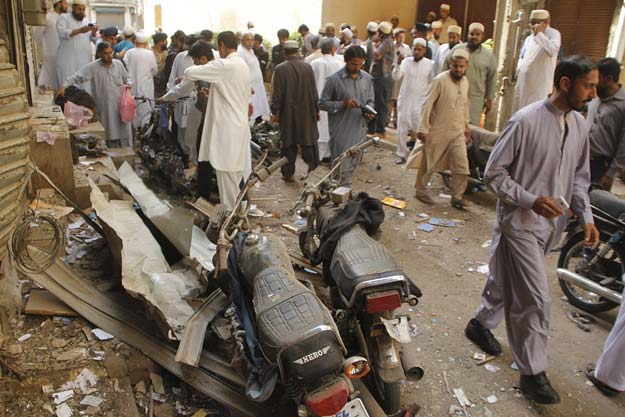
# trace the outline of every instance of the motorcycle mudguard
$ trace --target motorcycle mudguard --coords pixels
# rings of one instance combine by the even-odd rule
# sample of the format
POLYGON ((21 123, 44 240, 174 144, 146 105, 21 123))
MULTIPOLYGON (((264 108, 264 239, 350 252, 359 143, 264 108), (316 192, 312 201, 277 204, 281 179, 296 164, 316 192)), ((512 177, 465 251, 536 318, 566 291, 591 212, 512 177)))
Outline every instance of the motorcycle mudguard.
POLYGON ((383 334, 375 337, 377 359, 373 363, 381 379, 386 383, 391 383, 406 379, 405 373, 401 364, 401 359, 397 343, 387 334, 383 334))

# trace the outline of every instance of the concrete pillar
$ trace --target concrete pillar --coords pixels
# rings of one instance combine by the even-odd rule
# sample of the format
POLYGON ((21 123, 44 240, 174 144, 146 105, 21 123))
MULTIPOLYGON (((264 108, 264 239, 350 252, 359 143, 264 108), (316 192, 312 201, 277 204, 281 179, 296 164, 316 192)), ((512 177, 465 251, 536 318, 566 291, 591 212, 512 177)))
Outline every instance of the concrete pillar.
POLYGON ((132 26, 133 24, 130 11, 130 7, 125 7, 124 12, 124 26, 132 26))

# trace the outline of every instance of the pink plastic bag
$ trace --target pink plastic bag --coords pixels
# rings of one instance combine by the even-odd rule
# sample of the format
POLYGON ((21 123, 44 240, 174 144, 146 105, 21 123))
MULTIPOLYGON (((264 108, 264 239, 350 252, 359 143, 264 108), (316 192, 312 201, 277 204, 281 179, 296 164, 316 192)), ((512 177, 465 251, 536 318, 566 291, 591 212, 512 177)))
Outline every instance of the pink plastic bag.
POLYGON ((122 86, 123 91, 121 100, 120 109, 120 116, 123 123, 131 123, 135 119, 136 115, 136 105, 134 97, 131 94, 131 90, 129 86, 122 86))
POLYGON ((73 129, 80 127, 86 126, 89 122, 93 116, 93 112, 89 109, 85 107, 75 104, 70 101, 66 101, 64 105, 64 114, 67 124, 73 129))

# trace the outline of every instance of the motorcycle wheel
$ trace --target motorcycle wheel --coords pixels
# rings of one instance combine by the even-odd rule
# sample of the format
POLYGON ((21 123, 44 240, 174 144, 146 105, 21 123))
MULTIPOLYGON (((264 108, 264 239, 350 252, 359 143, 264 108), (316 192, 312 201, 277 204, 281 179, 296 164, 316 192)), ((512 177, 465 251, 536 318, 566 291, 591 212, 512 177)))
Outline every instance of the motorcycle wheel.
POLYGON ((395 416, 401 412, 400 384, 399 382, 387 383, 383 382, 375 371, 374 369, 371 376, 375 391, 374 395, 381 407, 388 416, 395 416))
MULTIPOLYGON (((592 314, 610 310, 619 305, 603 298, 598 295, 566 281, 559 279, 559 283, 562 290, 569 301, 572 305, 582 310, 592 314)), ((564 268, 572 271, 576 271, 577 267, 582 260, 581 253, 584 246, 584 233, 580 233, 570 238, 563 247, 558 262, 558 268, 564 268)), ((610 277, 609 271, 615 272, 618 267, 618 272, 617 281, 625 272, 625 254, 620 247, 616 247, 607 255, 605 259, 598 262, 593 267, 594 271, 605 274, 606 269, 610 277)), ((606 242, 610 237, 601 232, 601 242, 606 242)))

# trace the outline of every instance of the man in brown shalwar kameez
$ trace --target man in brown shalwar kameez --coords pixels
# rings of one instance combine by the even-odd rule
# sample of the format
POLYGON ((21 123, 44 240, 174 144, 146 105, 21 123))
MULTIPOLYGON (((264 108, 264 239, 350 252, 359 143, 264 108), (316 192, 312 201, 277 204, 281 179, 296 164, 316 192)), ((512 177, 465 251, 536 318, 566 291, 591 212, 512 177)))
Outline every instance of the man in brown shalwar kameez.
POLYGON ((276 67, 274 71, 272 104, 271 102, 272 118, 280 126, 281 154, 289 160, 288 164, 282 167, 282 178, 287 182, 295 182, 295 163, 297 155, 297 147, 300 146, 302 158, 308 166, 309 172, 317 167, 319 158, 317 141, 319 136, 317 126, 319 115, 318 95, 313 71, 310 65, 300 59, 298 50, 299 46, 296 41, 286 41, 285 46, 285 61, 276 67))
POLYGON ((418 137, 424 144, 424 151, 417 175, 416 186, 416 197, 421 201, 427 204, 435 204, 427 192, 427 185, 432 175, 443 170, 450 169, 452 174, 452 206, 461 209, 472 204, 462 197, 466 189, 469 171, 466 147, 469 118, 468 81, 464 74, 466 70, 469 56, 468 52, 464 50, 454 50, 449 71, 443 72, 434 78, 424 104, 418 133, 418 137))

